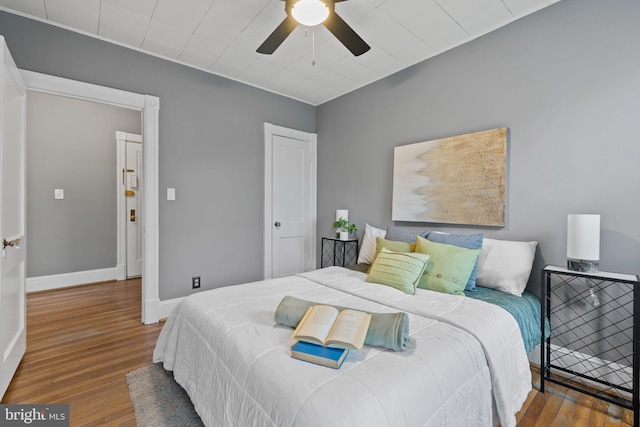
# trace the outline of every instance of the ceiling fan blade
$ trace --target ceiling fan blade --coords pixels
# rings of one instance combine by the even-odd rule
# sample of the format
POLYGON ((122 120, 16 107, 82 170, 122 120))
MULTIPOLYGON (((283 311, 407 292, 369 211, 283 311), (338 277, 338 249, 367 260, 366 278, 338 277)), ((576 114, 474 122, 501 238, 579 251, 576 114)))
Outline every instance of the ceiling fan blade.
POLYGON ((324 22, 323 24, 342 44, 356 56, 361 55, 369 50, 370 46, 340 17, 337 13, 333 12, 324 22))
POLYGON ((291 15, 287 15, 287 16, 263 43, 257 50, 258 53, 267 54, 272 54, 284 41, 293 30, 297 27, 298 23, 291 15))

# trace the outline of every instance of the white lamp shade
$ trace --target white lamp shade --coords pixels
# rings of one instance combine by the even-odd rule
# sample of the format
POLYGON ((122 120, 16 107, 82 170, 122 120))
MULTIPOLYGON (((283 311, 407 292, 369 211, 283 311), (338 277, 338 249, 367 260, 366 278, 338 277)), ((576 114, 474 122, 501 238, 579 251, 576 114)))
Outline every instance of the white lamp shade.
POLYGON ((582 214, 569 214, 567 226, 567 258, 581 260, 598 261, 600 257, 599 253, 600 247, 600 215, 582 214))
POLYGON ((328 18, 329 10, 326 4, 319 0, 300 0, 294 4, 291 12, 295 20, 299 23, 308 27, 319 25, 328 18))
POLYGON ((344 218, 348 223, 348 210, 340 209, 338 210, 336 210, 336 220, 337 222, 340 218, 344 218))

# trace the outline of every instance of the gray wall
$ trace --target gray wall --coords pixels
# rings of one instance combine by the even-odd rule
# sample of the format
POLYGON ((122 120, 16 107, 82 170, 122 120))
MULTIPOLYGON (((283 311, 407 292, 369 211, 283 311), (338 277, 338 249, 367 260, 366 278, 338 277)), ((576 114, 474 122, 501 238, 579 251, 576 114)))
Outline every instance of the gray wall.
POLYGON ((226 79, 78 34, 0 11, 0 34, 4 35, 18 67, 25 69, 134 92, 148 94, 160 97, 159 162, 160 206, 160 299, 165 300, 191 294, 191 276, 202 276, 202 289, 206 289, 261 279, 263 274, 263 203, 264 147, 263 122, 267 122, 308 132, 315 132, 315 107, 226 79), (166 187, 176 187, 176 201, 166 201, 166 187))
POLYGON ((530 287, 537 291, 540 268, 546 263, 563 265, 566 261, 566 222, 568 213, 601 213, 601 270, 639 274, 640 246, 640 197, 640 170, 637 166, 640 153, 638 117, 640 110, 640 57, 637 53, 637 43, 640 38, 640 1, 564 0, 556 4, 460 47, 320 106, 317 110, 318 154, 318 235, 328 235, 336 208, 349 209, 349 218, 363 231, 365 222, 381 228, 391 223, 393 147, 406 144, 505 126, 510 128, 507 224, 504 228, 447 227, 435 224, 395 223, 409 228, 446 230, 457 232, 482 231, 489 237, 512 240, 537 240, 539 249, 530 287))
POLYGON ((32 277, 116 267, 117 222, 116 213, 116 152, 115 131, 123 131, 133 133, 141 133, 141 116, 139 112, 91 102, 56 96, 30 91, 28 95, 27 112, 27 236, 29 240, 29 249, 27 259, 27 277, 32 277), (54 189, 64 189, 64 200, 54 200, 54 189))

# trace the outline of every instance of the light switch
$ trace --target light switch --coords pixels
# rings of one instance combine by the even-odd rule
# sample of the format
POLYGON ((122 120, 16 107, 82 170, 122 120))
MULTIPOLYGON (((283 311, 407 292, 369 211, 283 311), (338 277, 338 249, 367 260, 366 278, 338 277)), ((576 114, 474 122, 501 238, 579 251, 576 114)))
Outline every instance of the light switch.
POLYGON ((175 188, 167 188, 167 200, 175 200, 176 195, 175 194, 175 188))
POLYGON ((62 189, 55 189, 54 192, 54 196, 56 200, 60 200, 64 199, 64 190, 62 189))

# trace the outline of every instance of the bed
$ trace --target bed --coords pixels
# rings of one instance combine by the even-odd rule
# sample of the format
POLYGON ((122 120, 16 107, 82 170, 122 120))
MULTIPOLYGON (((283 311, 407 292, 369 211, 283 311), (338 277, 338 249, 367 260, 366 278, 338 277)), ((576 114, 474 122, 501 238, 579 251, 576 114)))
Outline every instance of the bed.
POLYGON ((515 426, 515 416, 531 389, 531 373, 520 326, 508 311, 479 297, 469 298, 420 289, 412 296, 391 287, 365 281, 367 274, 339 267, 331 267, 288 277, 221 288, 192 295, 181 302, 168 319, 158 339, 153 358, 173 373, 175 380, 186 390, 206 426, 492 426, 500 422, 503 427, 515 426), (273 322, 276 308, 286 294, 316 302, 382 313, 403 311, 409 315, 411 341, 407 349, 398 352, 367 346, 363 350, 350 352, 340 369, 333 369, 294 359, 290 356, 291 330, 273 322))

